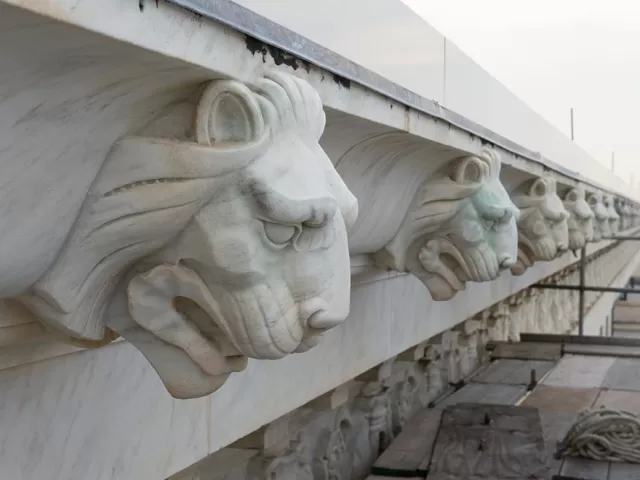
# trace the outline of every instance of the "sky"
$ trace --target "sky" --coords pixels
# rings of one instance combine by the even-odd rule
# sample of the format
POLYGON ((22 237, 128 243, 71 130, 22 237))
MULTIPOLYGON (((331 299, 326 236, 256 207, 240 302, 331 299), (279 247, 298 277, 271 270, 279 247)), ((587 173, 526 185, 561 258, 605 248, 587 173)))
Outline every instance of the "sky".
POLYGON ((640 188, 640 140, 638 120, 640 109, 640 0, 539 0, 533 1, 513 0, 401 0, 411 9, 447 37, 493 76, 561 131, 570 136, 570 108, 574 109, 575 142, 602 163, 610 168, 613 151, 615 155, 614 172, 640 188))
MULTIPOLYGON (((570 133, 570 108, 574 109, 575 142, 609 169, 615 152, 615 173, 640 190, 640 137, 637 133, 636 112, 640 112, 640 0, 283 0, 233 0, 423 96, 442 102, 436 95, 442 91, 439 37, 431 28, 438 30, 530 107, 569 137, 570 133)), ((534 145, 524 145, 535 150, 534 145)))

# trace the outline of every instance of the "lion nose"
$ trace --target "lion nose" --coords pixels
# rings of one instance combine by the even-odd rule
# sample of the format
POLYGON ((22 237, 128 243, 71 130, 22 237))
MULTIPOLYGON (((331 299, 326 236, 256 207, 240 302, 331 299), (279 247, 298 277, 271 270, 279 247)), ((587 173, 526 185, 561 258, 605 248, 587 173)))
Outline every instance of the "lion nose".
POLYGON ((326 330, 341 324, 345 319, 348 314, 349 307, 348 296, 344 299, 338 298, 334 298, 332 302, 328 302, 319 296, 302 301, 300 305, 300 320, 309 328, 321 330, 326 330))
POLYGON ((515 260, 511 255, 507 254, 500 254, 498 257, 498 261, 501 269, 504 269, 509 268, 515 265, 515 260))
POLYGON ((310 316, 306 324, 311 328, 324 330, 332 328, 340 324, 344 321, 344 318, 329 314, 327 311, 317 311, 310 316))

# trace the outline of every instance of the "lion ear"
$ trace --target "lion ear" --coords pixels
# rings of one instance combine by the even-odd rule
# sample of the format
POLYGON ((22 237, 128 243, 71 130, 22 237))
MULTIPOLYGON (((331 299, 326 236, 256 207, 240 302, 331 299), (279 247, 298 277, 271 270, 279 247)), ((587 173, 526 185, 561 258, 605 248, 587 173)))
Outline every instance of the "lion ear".
POLYGON ((569 190, 565 196, 564 200, 570 202, 577 202, 579 198, 579 194, 577 190, 578 189, 573 188, 569 190))
POLYGON ((455 166, 451 178, 457 183, 461 185, 473 185, 482 183, 488 172, 484 163, 476 157, 472 156, 461 158, 455 166))
POLYGON ((546 196, 549 192, 550 188, 546 181, 544 179, 538 178, 531 185, 529 191, 529 195, 533 197, 542 197, 546 196))
POLYGON ((218 80, 210 83, 204 91, 197 107, 195 129, 197 142, 203 145, 226 147, 254 142, 262 138, 265 129, 265 125, 258 101, 254 93, 242 83, 230 80, 218 80))

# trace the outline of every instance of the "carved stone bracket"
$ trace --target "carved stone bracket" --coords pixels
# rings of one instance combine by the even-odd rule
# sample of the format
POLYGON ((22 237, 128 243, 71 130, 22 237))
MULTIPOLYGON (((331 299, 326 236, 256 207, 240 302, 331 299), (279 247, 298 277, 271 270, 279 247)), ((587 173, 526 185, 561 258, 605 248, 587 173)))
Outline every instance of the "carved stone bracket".
POLYGON ((549 175, 522 183, 512 194, 512 200, 521 212, 518 222, 518 259, 516 264, 511 270, 513 274, 520 275, 536 261, 549 261, 566 252, 569 247, 569 233, 567 220, 570 216, 556 192, 556 180, 549 175))
POLYGON ((480 155, 459 158, 447 165, 418 189, 410 208, 394 238, 381 250, 375 254, 376 263, 382 268, 414 273, 427 287, 434 300, 448 300, 465 287, 467 281, 483 282, 496 278, 502 269, 509 268, 515 263, 517 238, 516 221, 519 212, 509 198, 499 178, 501 163, 497 153, 487 149, 480 155))
POLYGON ((478 348, 480 332, 482 328, 482 322, 478 320, 468 319, 458 327, 459 334, 458 343, 460 350, 459 375, 459 381, 470 375, 477 367, 479 363, 479 350, 478 348))
MULTIPOLYGON (((506 301, 502 301, 485 310, 480 313, 480 316, 486 324, 488 337, 488 340, 495 341, 517 341, 517 339, 512 338, 512 333, 510 329, 510 305, 506 301)), ((513 297, 515 302, 516 295, 514 295, 513 297)))
POLYGON ((326 329, 340 324, 349 313, 350 265, 346 231, 357 215, 357 202, 318 143, 326 120, 319 94, 306 82, 276 71, 258 80, 251 88, 234 80, 213 81, 205 87, 193 114, 193 125, 181 125, 185 138, 169 138, 144 135, 125 137, 114 145, 91 189, 64 246, 39 280, 17 298, 44 322, 76 339, 100 343, 112 340, 116 331, 138 348, 152 364, 171 394, 180 398, 203 396, 219 388, 230 374, 244 369, 248 358, 275 359, 313 347, 326 329))

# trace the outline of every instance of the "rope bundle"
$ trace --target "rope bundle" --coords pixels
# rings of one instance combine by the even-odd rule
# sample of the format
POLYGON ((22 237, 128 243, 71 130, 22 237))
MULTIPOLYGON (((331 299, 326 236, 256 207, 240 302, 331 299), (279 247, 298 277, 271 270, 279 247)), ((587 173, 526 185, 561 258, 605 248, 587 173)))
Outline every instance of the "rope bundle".
POLYGON ((563 440, 559 442, 556 454, 557 458, 570 455, 605 461, 618 461, 634 463, 640 463, 640 419, 635 415, 629 412, 611 409, 603 407, 595 410, 586 410, 579 413, 576 421, 569 430, 563 440))

